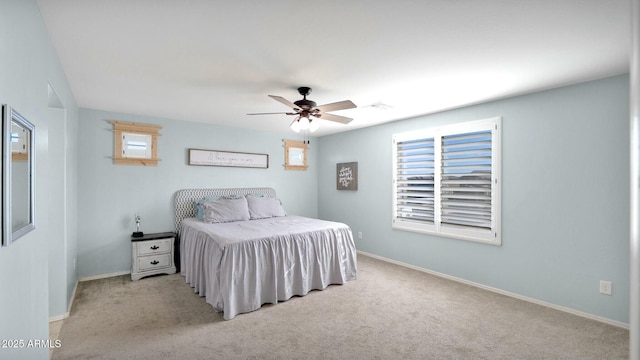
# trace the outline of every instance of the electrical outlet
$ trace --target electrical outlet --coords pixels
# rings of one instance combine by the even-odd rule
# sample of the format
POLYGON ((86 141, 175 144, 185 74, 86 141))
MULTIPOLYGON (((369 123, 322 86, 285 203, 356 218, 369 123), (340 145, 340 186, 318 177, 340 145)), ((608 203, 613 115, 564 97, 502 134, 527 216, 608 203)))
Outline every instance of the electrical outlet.
POLYGON ((611 281, 607 281, 601 280, 600 283, 600 293, 606 295, 612 295, 612 283, 611 281))
POLYGON ((361 240, 362 240, 363 236, 362 232, 358 232, 358 239, 361 240))

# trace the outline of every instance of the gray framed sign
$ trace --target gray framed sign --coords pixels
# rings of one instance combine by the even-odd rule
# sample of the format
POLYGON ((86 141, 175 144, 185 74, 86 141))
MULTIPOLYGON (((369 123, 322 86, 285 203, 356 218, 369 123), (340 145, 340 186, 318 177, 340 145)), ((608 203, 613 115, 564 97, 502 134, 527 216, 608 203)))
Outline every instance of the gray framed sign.
POLYGON ((358 162, 350 162, 348 163, 338 163, 337 166, 336 172, 337 190, 357 190, 358 182, 358 162))
POLYGON ((247 153, 237 152, 196 149, 189 149, 188 160, 188 165, 211 166, 237 167, 256 168, 268 168, 268 154, 247 153))

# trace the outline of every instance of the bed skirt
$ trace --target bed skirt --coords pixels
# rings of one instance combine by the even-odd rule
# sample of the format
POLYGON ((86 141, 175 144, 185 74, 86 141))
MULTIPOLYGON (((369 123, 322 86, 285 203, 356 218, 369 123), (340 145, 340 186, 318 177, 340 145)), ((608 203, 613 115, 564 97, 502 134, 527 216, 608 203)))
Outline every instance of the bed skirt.
POLYGON ((238 314, 257 310, 264 304, 287 300, 294 296, 302 296, 313 290, 321 290, 332 284, 342 284, 357 277, 356 251, 351 230, 346 224, 294 216, 282 217, 212 225, 193 219, 184 219, 181 229, 181 273, 189 285, 219 312, 224 312, 224 319, 229 320, 238 314), (263 234, 258 238, 249 234, 254 233, 258 228, 263 234))

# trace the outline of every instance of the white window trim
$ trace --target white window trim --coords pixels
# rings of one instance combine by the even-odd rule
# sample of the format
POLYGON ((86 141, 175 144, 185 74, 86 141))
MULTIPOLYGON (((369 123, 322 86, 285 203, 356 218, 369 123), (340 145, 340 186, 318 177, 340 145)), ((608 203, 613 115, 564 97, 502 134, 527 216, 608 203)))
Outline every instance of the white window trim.
POLYGON ((126 133, 122 133, 122 157, 127 158, 133 158, 152 159, 152 134, 126 133))
POLYGON ((423 233, 495 245, 501 245, 501 117, 487 119, 461 123, 439 127, 394 134, 392 141, 393 152, 392 161, 392 173, 393 178, 392 185, 393 202, 392 217, 392 228, 403 230, 423 233), (418 223, 407 221, 401 218, 397 218, 397 190, 396 186, 397 180, 397 142, 425 138, 434 138, 435 155, 437 161, 441 152, 441 136, 460 134, 492 129, 491 165, 492 169, 492 192, 491 200, 492 214, 490 230, 455 228, 440 225, 441 212, 440 195, 440 185, 441 161, 434 162, 434 179, 434 185, 435 219, 434 224, 418 223))

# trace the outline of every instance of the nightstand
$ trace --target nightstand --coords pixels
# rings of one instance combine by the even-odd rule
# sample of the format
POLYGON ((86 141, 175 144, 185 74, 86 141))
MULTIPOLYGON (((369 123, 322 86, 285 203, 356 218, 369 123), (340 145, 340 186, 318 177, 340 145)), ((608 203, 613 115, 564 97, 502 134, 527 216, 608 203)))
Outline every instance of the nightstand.
POLYGON ((131 279, 135 281, 147 276, 159 274, 172 274, 176 273, 176 267, 174 263, 174 243, 176 238, 176 234, 172 232, 166 232, 162 233, 150 233, 140 237, 131 237, 132 247, 132 266, 131 279))

